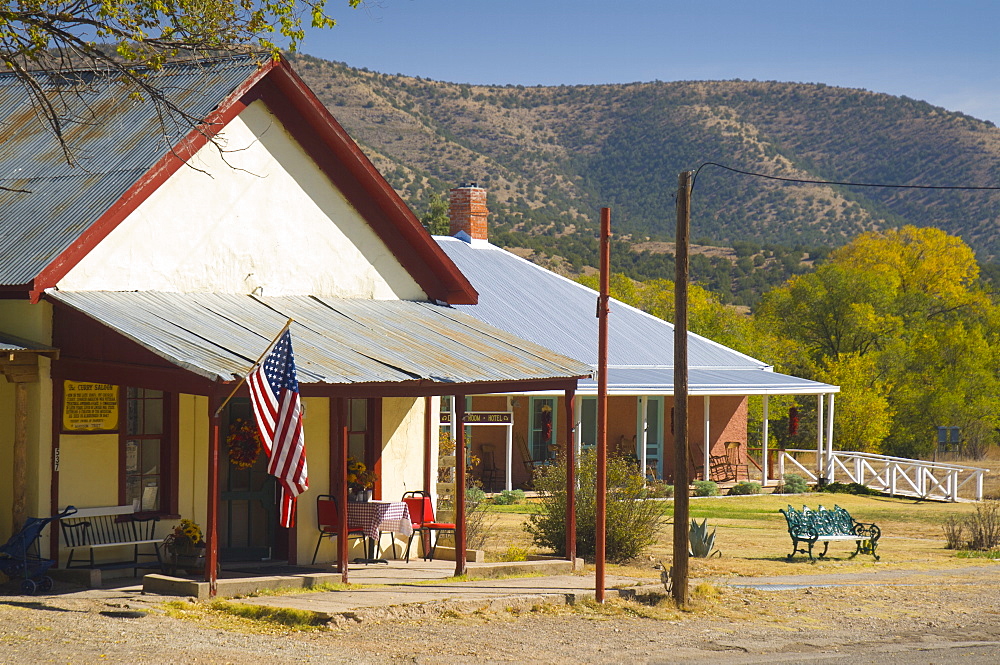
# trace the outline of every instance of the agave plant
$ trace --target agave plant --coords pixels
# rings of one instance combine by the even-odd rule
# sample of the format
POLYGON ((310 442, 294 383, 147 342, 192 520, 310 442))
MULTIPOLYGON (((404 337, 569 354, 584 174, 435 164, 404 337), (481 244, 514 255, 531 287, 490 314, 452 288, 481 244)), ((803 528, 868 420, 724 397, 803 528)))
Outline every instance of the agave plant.
POLYGON ((721 552, 714 548, 716 534, 716 530, 714 527, 711 533, 708 533, 707 518, 699 525, 695 519, 691 519, 691 525, 689 535, 689 552, 691 556, 702 558, 707 558, 713 555, 717 555, 721 557, 721 552))

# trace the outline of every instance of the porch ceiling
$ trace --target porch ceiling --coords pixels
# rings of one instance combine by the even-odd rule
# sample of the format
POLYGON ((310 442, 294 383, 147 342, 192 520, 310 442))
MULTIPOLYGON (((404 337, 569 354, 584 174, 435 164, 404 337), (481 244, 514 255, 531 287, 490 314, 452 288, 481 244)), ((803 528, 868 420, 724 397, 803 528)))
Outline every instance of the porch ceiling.
POLYGON ((344 299, 314 296, 269 297, 233 294, 140 292, 64 292, 48 290, 45 297, 76 310, 114 330, 172 364, 209 380, 228 382, 243 376, 288 318, 293 318, 292 333, 299 382, 306 385, 441 384, 508 384, 512 382, 565 382, 590 375, 591 367, 483 323, 450 307, 421 302, 344 299))

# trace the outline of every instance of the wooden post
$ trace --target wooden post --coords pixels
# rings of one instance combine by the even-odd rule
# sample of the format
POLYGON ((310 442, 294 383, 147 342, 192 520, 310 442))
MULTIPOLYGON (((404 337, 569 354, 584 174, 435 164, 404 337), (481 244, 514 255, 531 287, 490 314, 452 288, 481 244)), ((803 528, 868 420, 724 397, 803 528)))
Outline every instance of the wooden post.
POLYGON ((454 396, 455 410, 455 420, 458 425, 458 437, 456 441, 456 485, 454 494, 455 500, 455 563, 455 575, 460 576, 466 574, 466 549, 467 543, 465 493, 466 473, 465 429, 466 407, 466 399, 465 395, 454 396))
POLYGON ((674 354, 674 483, 675 489, 673 543, 673 572, 672 581, 673 597, 679 608, 688 605, 689 509, 688 450, 688 402, 687 295, 689 259, 690 200, 692 172, 684 171, 679 174, 676 211, 677 219, 676 224, 674 354))
POLYGON ((0 358, 0 372, 5 376, 6 380, 14 385, 15 397, 14 420, 14 435, 11 474, 12 501, 11 512, 13 533, 18 532, 23 526, 27 518, 27 461, 28 439, 28 383, 36 383, 39 377, 37 353, 12 353, 4 358, 0 358))
POLYGON ((28 400, 26 383, 15 382, 14 445, 12 463, 12 486, 13 494, 12 517, 12 533, 18 533, 23 526, 27 517, 26 499, 27 493, 27 423, 28 400))
POLYGON ((211 395, 209 399, 210 421, 209 455, 208 468, 208 504, 206 528, 206 538, 205 579, 209 584, 209 597, 215 597, 217 593, 217 585, 219 541, 218 517, 220 494, 219 472, 220 426, 220 410, 218 406, 221 402, 218 396, 211 395))
POLYGON ((347 464, 349 443, 348 416, 348 403, 346 398, 338 397, 334 399, 334 407, 337 413, 335 437, 336 442, 334 459, 333 463, 336 469, 336 482, 331 492, 338 496, 339 529, 337 542, 338 560, 343 583, 348 584, 349 567, 348 560, 348 514, 347 497, 348 493, 347 478, 347 464))
POLYGON ((567 559, 575 564, 576 554, 576 531, 577 531, 575 510, 576 502, 576 468, 576 460, 574 438, 574 411, 575 389, 570 388, 565 391, 565 436, 566 490, 567 494, 566 511, 566 538, 565 543, 567 559))
POLYGON ((595 539, 595 600, 603 604, 605 596, 606 517, 606 503, 607 481, 606 475, 607 453, 607 394, 608 332, 610 267, 610 208, 602 208, 600 222, 600 290, 597 311, 599 322, 597 429, 597 456, 595 508, 596 512, 595 539))

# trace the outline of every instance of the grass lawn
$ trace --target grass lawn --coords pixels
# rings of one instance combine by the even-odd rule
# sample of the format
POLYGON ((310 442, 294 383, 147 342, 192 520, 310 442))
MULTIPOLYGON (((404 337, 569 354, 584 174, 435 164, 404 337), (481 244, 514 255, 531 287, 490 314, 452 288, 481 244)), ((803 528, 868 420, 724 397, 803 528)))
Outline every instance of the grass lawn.
MULTIPOLYGON (((926 502, 910 499, 842 494, 811 493, 799 495, 770 495, 694 498, 690 502, 691 517, 699 520, 708 519, 709 526, 717 529, 716 545, 722 557, 690 560, 690 576, 695 577, 758 576, 851 572, 861 570, 924 569, 996 564, 986 559, 958 557, 955 551, 946 549, 943 527, 949 516, 975 513, 975 504, 926 502), (878 551, 882 559, 876 563, 870 555, 861 554, 851 560, 852 543, 831 543, 826 559, 810 564, 807 556, 799 554, 790 563, 786 560, 791 544, 784 517, 777 511, 789 504, 796 506, 841 505, 859 521, 877 523, 882 532, 878 551)), ((510 547, 521 547, 540 554, 523 528, 529 513, 538 509, 535 505, 496 506, 495 522, 486 546, 488 558, 496 560, 510 547)), ((672 500, 663 503, 670 519, 649 554, 666 562, 672 558, 672 500)), ((658 579, 659 573, 647 559, 624 565, 608 564, 607 573, 658 579)))

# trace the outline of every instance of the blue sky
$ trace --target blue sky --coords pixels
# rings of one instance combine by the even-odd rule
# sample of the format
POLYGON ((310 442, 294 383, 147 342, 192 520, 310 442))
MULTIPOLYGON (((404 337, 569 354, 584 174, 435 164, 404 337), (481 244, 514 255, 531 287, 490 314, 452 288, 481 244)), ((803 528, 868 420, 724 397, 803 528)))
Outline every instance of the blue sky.
POLYGON ((310 31, 300 50, 311 55, 381 72, 463 83, 545 85, 687 80, 750 79, 824 83, 912 97, 1000 124, 1000 1, 857 0, 687 0, 633 0, 626 2, 585 0, 369 0, 359 9, 348 9, 346 0, 332 0, 327 12, 339 22, 331 31, 310 31))

